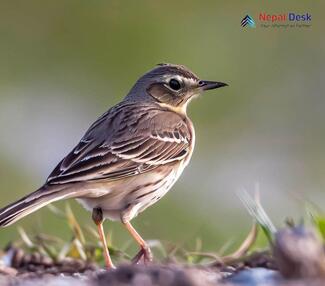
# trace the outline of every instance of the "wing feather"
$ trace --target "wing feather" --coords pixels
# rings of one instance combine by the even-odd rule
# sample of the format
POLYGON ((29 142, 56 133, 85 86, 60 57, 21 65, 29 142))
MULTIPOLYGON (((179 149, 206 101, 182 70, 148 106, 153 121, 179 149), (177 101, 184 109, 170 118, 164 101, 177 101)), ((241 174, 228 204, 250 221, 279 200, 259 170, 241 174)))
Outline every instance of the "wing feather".
POLYGON ((59 164, 50 175, 47 181, 48 184, 63 184, 88 180, 110 179, 113 180, 131 176, 151 170, 161 165, 174 161, 183 159, 188 153, 191 139, 191 132, 183 118, 179 115, 173 112, 164 110, 152 104, 143 105, 128 103, 124 103, 113 108, 98 119, 88 130, 80 142, 59 164))

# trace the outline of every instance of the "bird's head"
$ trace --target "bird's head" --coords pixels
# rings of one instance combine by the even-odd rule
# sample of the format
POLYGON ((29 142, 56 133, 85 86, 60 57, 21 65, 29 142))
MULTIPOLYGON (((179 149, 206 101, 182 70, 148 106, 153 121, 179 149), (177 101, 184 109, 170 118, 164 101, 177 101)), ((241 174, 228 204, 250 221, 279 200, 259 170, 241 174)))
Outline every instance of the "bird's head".
POLYGON ((222 82, 202 80, 186 67, 182 65, 166 64, 159 64, 158 66, 148 72, 140 78, 131 90, 128 97, 138 98, 141 97, 141 99, 148 98, 157 102, 161 105, 169 107, 173 109, 177 109, 180 111, 186 112, 186 107, 190 100, 207 90, 219 88, 228 85, 222 82))

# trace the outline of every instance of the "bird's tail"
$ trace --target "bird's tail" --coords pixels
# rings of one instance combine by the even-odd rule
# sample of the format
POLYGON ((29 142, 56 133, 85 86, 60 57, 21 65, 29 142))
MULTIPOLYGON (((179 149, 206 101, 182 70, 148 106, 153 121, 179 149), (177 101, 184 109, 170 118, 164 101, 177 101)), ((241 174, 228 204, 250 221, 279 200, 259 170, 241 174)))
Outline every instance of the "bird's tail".
POLYGON ((45 186, 32 193, 31 193, 17 201, 1 209, 0 210, 0 226, 3 227, 10 225, 16 221, 33 212, 55 201, 65 198, 71 197, 71 193, 66 191, 65 191, 63 187, 58 187, 50 188, 45 186))

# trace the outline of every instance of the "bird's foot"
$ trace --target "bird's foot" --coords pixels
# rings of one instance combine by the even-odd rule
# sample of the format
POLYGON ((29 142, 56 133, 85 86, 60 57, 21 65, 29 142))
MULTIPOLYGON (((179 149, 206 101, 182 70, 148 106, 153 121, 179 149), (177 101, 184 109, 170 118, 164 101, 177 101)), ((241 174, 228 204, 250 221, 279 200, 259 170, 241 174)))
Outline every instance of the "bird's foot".
POLYGON ((148 246, 143 246, 145 247, 141 247, 140 251, 138 252, 132 260, 133 265, 134 264, 136 264, 140 263, 140 261, 143 257, 144 264, 147 264, 153 261, 153 256, 151 250, 148 246))

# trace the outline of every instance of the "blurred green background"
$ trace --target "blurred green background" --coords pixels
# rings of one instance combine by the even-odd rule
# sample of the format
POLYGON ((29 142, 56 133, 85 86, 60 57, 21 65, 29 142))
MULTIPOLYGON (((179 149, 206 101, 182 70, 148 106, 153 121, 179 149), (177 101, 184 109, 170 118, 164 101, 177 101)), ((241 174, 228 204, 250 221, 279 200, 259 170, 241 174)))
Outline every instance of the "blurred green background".
MULTIPOLYGON (((1 1, 0 8, 0 177, 1 207, 42 185, 50 171, 76 144, 90 124, 100 115, 124 97, 138 77, 159 62, 183 63, 204 79, 218 80, 228 83, 229 87, 208 93, 191 104, 188 112, 196 127, 196 149, 191 163, 169 194, 134 220, 134 224, 146 239, 159 239, 192 246, 199 237, 205 250, 217 250, 225 244, 232 249, 242 241, 250 227, 252 221, 235 193, 243 189, 253 192, 256 184, 260 186, 262 203, 272 218, 279 226, 288 215, 298 219, 303 215, 304 203, 309 200, 321 206, 325 203, 325 131, 324 127, 325 111, 324 81, 325 77, 325 1, 101 1, 1 1), (258 19, 259 12, 276 13, 308 13, 312 15, 311 28, 261 28, 258 19), (253 29, 240 27, 240 21, 247 13, 255 19, 257 27, 253 29)), ((18 237, 16 227, 21 224, 30 234, 41 231, 58 235, 68 239, 71 234, 66 224, 45 208, 0 232, 0 242, 2 246, 18 237)), ((130 238, 118 223, 105 222, 105 229, 113 232, 113 243, 123 245, 130 238)), ((70 202, 81 223, 91 224, 91 216, 76 203, 70 202)), ((58 207, 64 207, 64 203, 58 203, 58 207)))

